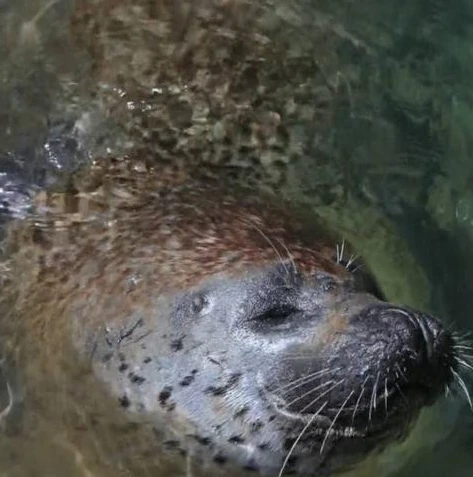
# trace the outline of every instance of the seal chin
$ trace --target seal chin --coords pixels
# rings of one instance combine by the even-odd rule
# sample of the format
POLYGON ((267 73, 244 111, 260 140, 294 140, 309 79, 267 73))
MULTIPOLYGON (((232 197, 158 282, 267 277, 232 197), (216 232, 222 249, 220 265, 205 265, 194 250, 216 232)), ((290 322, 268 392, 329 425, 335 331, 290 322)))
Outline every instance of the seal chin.
POLYGON ((260 372, 257 376, 257 381, 260 395, 264 401, 275 414, 282 420, 297 426, 297 425, 310 426, 312 427, 311 434, 314 435, 326 435, 325 434, 348 438, 360 437, 361 438, 365 436, 366 432, 360 429, 355 429, 354 425, 336 426, 331 425, 333 421, 322 412, 325 406, 321 406, 317 412, 313 413, 291 411, 287 403, 281 397, 274 393, 264 384, 264 380, 260 372))

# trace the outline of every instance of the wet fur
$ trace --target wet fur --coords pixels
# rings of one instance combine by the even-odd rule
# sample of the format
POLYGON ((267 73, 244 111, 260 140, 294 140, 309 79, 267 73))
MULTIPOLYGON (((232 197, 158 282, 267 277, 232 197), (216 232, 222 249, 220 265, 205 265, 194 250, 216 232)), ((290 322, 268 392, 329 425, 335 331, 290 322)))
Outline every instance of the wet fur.
POLYGON ((146 476, 155 466, 182 472, 175 460, 166 448, 159 459, 146 459, 147 442, 155 437, 155 429, 144 423, 134 424, 121 414, 119 406, 111 405, 108 393, 97 381, 89 366, 94 352, 94 343, 87 343, 87 330, 101 329, 105 332, 109 322, 125 337, 133 332, 128 321, 121 322, 137 304, 145 310, 152 305, 140 289, 139 281, 155 283, 154 293, 174 292, 184 287, 190 289, 206 276, 223 272, 237 274, 249 266, 288 259, 303 274, 324 270, 346 278, 350 273, 334 259, 333 238, 315 221, 308 227, 312 232, 318 228, 319 244, 316 250, 310 249, 314 242, 305 242, 298 215, 288 212, 276 196, 264 193, 256 195, 218 182, 197 172, 157 171, 136 159, 130 160, 103 160, 73 176, 68 191, 39 193, 35 200, 36 212, 25 219, 11 222, 4 245, 4 264, 2 310, 13 309, 2 322, 5 350, 10 362, 21 370, 27 416, 66 431, 68 446, 81 452, 86 469, 98 460, 100 476, 104 467, 124 466, 141 475, 140 462, 145 462, 146 476), (167 246, 177 254, 182 268, 166 268, 173 263, 172 257, 160 255, 159 240, 174 242, 167 246), (71 311, 71 296, 75 297, 73 304, 81 304, 81 315, 88 317, 86 322, 73 324, 67 318, 71 311), (159 215, 164 210, 174 214, 174 219, 166 226, 166 218, 159 215), (135 274, 138 278, 137 286, 125 279, 135 274), (217 223, 207 222, 208 215, 221 219, 217 223), (81 343, 75 350, 71 343, 71 338, 81 343), (298 234, 302 239, 295 243, 292 238, 298 234), (105 464, 113 455, 117 462, 105 464))

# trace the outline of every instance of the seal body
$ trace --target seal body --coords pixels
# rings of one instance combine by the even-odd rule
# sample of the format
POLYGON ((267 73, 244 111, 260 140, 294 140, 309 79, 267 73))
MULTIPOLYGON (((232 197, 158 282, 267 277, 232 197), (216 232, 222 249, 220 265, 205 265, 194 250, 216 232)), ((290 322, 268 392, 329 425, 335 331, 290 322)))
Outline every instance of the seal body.
POLYGON ((178 174, 150 168, 133 159, 97 162, 65 192, 39 194, 31 217, 11 224, 4 244, 6 273, 2 309, 11 310, 2 325, 5 346, 24 382, 25 408, 67 430, 67 438, 80 455, 85 469, 96 469, 99 475, 274 475, 283 474, 320 476, 348 470, 407 435, 420 410, 433 402, 451 380, 455 362, 453 339, 436 319, 411 309, 386 303, 374 279, 357 261, 355 266, 344 243, 336 241, 312 214, 290 209, 278 196, 204 177, 191 169, 178 174))

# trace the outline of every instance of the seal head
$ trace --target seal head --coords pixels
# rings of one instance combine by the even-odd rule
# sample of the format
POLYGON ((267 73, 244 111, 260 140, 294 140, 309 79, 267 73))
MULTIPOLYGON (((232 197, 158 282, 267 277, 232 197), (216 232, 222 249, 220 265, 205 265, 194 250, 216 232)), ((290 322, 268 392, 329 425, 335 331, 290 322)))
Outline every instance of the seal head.
MULTIPOLYGON (((118 193, 101 202, 96 194, 86 199, 76 192, 74 200, 63 201, 71 224, 64 228, 64 212, 60 215, 62 227, 36 227, 29 248, 24 245, 15 254, 38 262, 38 273, 33 277, 19 276, 23 290, 17 307, 25 332, 36 344, 35 359, 68 372, 80 357, 106 392, 107 406, 136 424, 131 438, 146 452, 139 469, 150 472, 165 453, 192 458, 192 475, 223 475, 229 472, 257 471, 263 475, 326 475, 352 468, 369 454, 405 437, 421 409, 433 403, 451 381, 455 367, 454 340, 437 319, 407 307, 388 304, 366 267, 347 261, 314 218, 289 209, 272 195, 240 193, 234 189, 193 180, 169 187, 153 186, 136 201, 118 193), (78 210, 88 210, 87 218, 74 219, 78 210), (152 438, 142 429, 152 429, 152 438)), ((86 389, 78 406, 95 411, 94 419, 113 427, 112 417, 98 413, 90 390, 86 389)))

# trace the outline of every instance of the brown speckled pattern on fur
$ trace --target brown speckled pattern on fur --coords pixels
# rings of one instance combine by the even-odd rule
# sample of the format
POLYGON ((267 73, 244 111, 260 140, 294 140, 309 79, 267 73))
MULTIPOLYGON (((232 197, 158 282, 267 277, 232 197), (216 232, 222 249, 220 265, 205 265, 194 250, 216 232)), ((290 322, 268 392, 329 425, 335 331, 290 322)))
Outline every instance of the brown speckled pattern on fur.
POLYGON ((11 289, 20 294, 16 303, 26 311, 18 313, 26 320, 35 321, 36 325, 25 323, 29 330, 44 333, 44 344, 58 345, 56 339, 72 307, 80 307, 82 316, 102 321, 95 326, 104 326, 125 307, 133 308, 138 302, 144 311, 154 297, 162 293, 191 288, 204 279, 219 273, 228 276, 284 258, 290 258, 301 273, 308 274, 323 271, 345 278, 349 272, 334 262, 334 243, 321 234, 317 243, 304 240, 304 230, 297 218, 278 204, 279 200, 273 195, 255 195, 248 191, 237 191, 211 180, 187 184, 183 176, 161 174, 145 168, 124 180, 127 166, 136 167, 136 163, 124 160, 98 166, 103 178, 97 177, 95 190, 81 191, 79 182, 73 193, 40 194, 37 199, 38 214, 25 222, 12 224, 6 248, 13 271, 11 289), (91 312, 99 308, 103 313, 91 312))
MULTIPOLYGON (((305 241, 297 215, 278 205, 278 197, 249 190, 236 191, 231 186, 208 179, 192 177, 195 171, 176 174, 174 170, 158 172, 137 161, 97 161, 89 174, 77 174, 71 191, 66 193, 39 193, 36 202, 37 213, 26 220, 11 223, 5 246, 7 273, 2 308, 13 304, 5 346, 21 364, 26 384, 33 429, 37 418, 66 432, 72 444, 80 446, 87 458, 87 466, 96 458, 100 474, 108 456, 132 456, 131 468, 162 468, 165 457, 150 460, 145 454, 154 431, 146 423, 134 428, 110 401, 110 397, 97 381, 88 364, 90 356, 79 353, 72 341, 84 352, 90 330, 106 330, 110 323, 116 329, 130 325, 124 321, 138 310, 144 315, 154 312, 156 295, 191 289, 203 279, 222 272, 226 277, 288 256, 287 250, 299 270, 306 274, 325 270, 343 279, 348 273, 343 266, 334 264, 334 244, 321 238, 315 242, 305 241)), ((175 415, 168 425, 178 426, 175 415)), ((107 466, 115 469, 120 463, 114 462, 107 466)))

